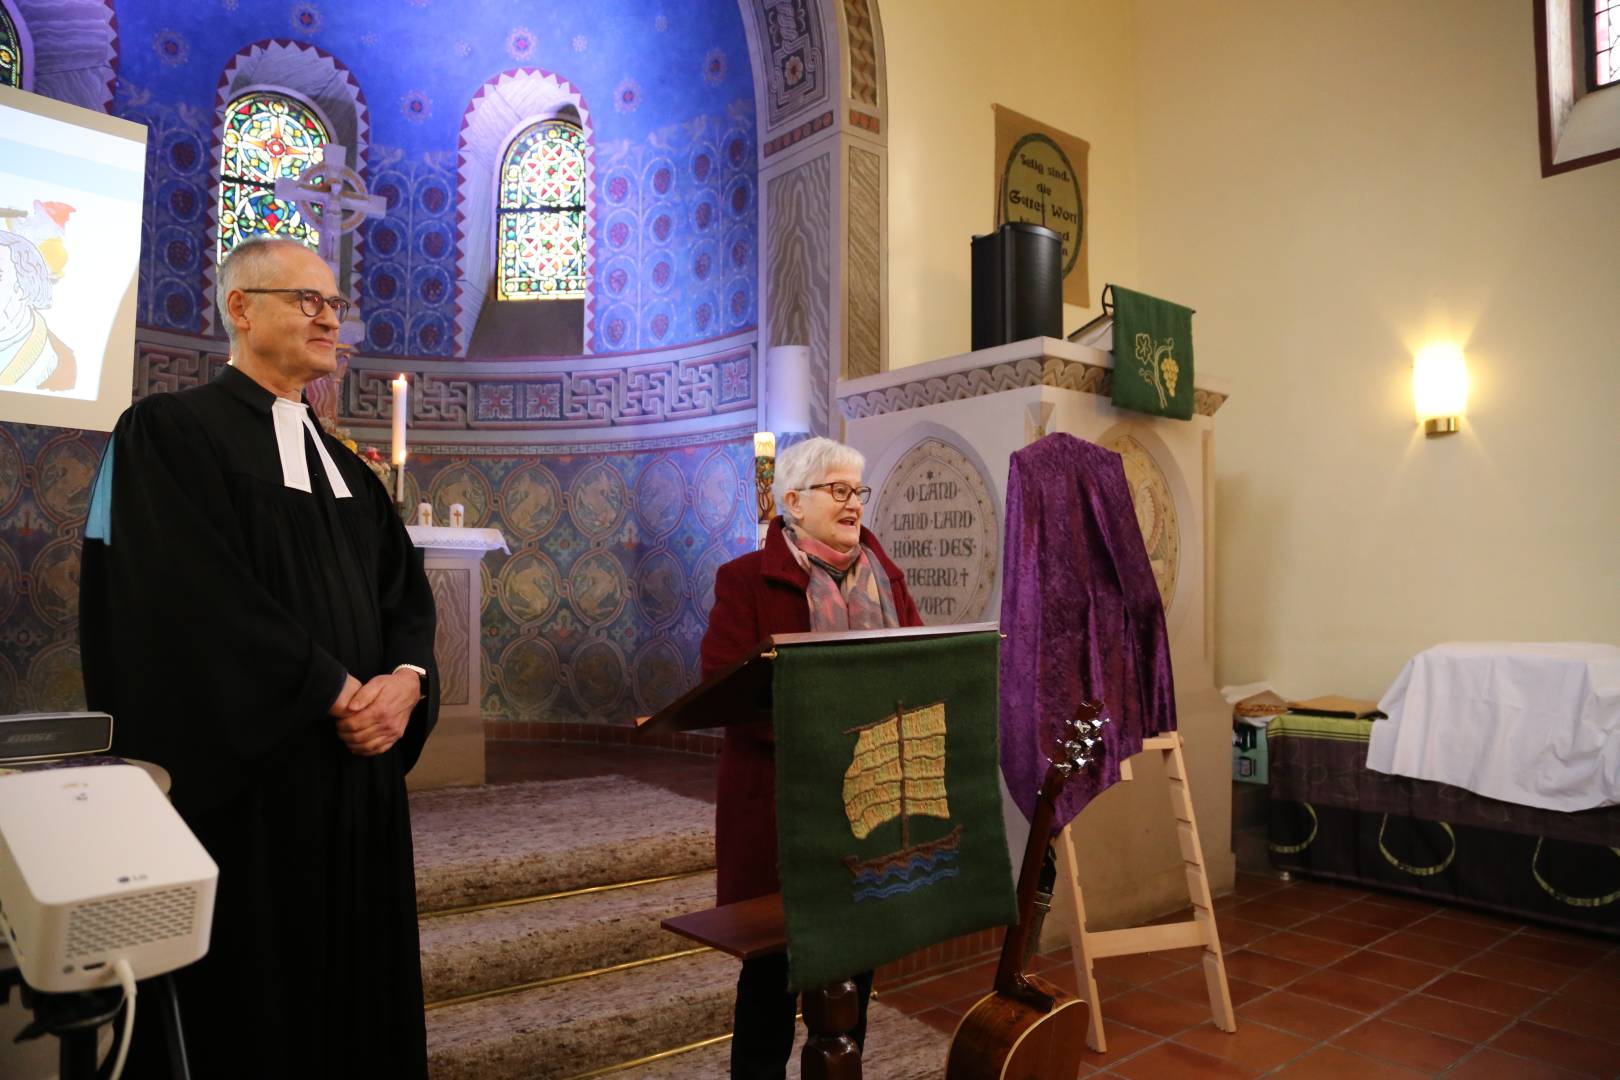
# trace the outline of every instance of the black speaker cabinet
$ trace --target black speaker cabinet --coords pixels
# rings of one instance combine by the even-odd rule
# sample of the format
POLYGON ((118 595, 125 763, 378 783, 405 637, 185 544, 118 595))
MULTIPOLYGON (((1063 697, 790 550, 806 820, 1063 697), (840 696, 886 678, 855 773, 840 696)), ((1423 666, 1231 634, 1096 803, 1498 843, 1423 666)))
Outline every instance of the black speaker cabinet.
POLYGON ((1040 336, 1062 338, 1062 275, 1061 240, 1057 232, 1031 223, 1007 222, 993 234, 972 237, 972 349, 977 350, 1040 336))

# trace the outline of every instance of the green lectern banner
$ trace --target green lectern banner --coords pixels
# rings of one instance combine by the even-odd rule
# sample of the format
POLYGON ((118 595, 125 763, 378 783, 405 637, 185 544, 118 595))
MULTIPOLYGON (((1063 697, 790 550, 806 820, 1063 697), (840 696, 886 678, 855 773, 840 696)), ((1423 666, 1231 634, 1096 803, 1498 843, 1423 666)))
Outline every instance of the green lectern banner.
POLYGON ((942 940, 1015 920, 1015 902, 1001 811, 997 741, 998 636, 994 631, 944 638, 782 648, 774 663, 773 704, 776 740, 779 871, 785 910, 791 985, 796 989, 818 986, 871 968, 942 940))
POLYGON ((1192 418, 1194 407, 1194 374, 1191 324, 1193 309, 1120 287, 1110 286, 1114 308, 1112 402, 1119 407, 1183 420, 1192 418))

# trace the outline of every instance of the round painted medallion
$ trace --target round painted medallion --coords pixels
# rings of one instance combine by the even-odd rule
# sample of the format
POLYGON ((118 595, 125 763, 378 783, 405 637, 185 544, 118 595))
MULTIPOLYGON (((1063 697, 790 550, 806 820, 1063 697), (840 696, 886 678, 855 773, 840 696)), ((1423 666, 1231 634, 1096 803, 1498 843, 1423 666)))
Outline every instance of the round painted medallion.
POLYGON ((657 550, 642 561, 636 570, 636 599, 641 612, 649 622, 656 626, 664 624, 679 614, 686 589, 686 576, 680 562, 667 550, 657 550))
POLYGON ((80 544, 77 538, 64 538, 49 545, 35 558, 31 570, 31 596, 34 608, 43 620, 55 627, 72 622, 77 617, 80 577, 80 544))
POLYGON ((595 549, 577 560, 569 572, 568 585, 571 605, 576 614, 588 624, 595 625, 609 622, 619 614, 626 602, 627 584, 624 573, 617 560, 604 549, 595 549))
POLYGON ((1170 610, 1177 586, 1181 553, 1181 536, 1179 519, 1169 482, 1162 468, 1143 444, 1128 435, 1122 434, 1103 439, 1099 444, 1121 455, 1139 526, 1166 612, 1170 610))
POLYGON ((61 642, 43 651, 30 665, 29 684, 32 689, 34 708, 46 711, 61 711, 82 710, 85 704, 79 646, 75 643, 61 642))
POLYGON ((557 521, 561 511, 562 503, 559 484, 552 472, 544 465, 536 463, 524 466, 511 474, 502 486, 501 501, 504 523, 515 533, 522 537, 533 537, 546 534, 557 521))
POLYGON ((662 456, 643 470, 635 486, 635 508, 638 521, 649 536, 656 537, 666 534, 679 523, 684 508, 685 484, 679 470, 667 456, 662 456))
POLYGON ((869 525, 890 557, 906 574, 907 586, 926 624, 933 625, 973 622, 983 617, 999 568, 997 512, 990 481, 958 447, 931 435, 920 440, 900 458, 883 482, 881 491, 868 509, 869 525))
POLYGON ((556 652, 548 642, 535 637, 521 637, 504 650, 496 667, 495 678, 508 701, 522 718, 534 718, 551 704, 558 692, 560 666, 556 652))
POLYGON ((446 525, 450 522, 450 505, 461 503, 464 510, 464 525, 469 528, 483 527, 488 520, 493 499, 489 483, 482 473, 464 460, 451 465, 440 472, 434 479, 431 486, 431 499, 435 524, 446 525))
POLYGON ((576 698, 587 711, 598 714, 608 711, 620 698, 625 688, 625 667, 623 657, 616 646, 606 640, 594 640, 587 643, 575 652, 571 665, 572 680, 576 698))
POLYGON ((20 569, 17 558, 9 543, 0 539, 0 625, 9 619, 19 597, 20 569))
POLYGON ((499 575, 500 586, 499 593, 501 605, 508 615, 519 624, 534 622, 548 617, 557 606, 561 593, 559 572, 551 559, 537 551, 523 551, 506 562, 499 575))
POLYGON ((697 475, 695 486, 695 509, 700 522, 709 532, 718 532, 730 523, 737 510, 741 496, 741 482, 737 467, 723 450, 717 450, 704 462, 697 475))
POLYGON ((692 585, 695 609, 700 617, 706 620, 713 607, 715 598, 715 578, 719 568, 731 560, 733 556, 731 552, 718 544, 705 551, 692 570, 692 585))
POLYGON ((572 519, 581 532, 594 539, 604 538, 618 528, 625 515, 627 499, 625 486, 616 469, 606 462, 600 461, 582 470, 569 489, 569 506, 572 519))
POLYGON ((0 428, 0 514, 8 513, 22 488, 23 472, 23 456, 11 434, 0 428))
POLYGON ((98 462, 98 454, 79 438, 55 440, 43 449, 37 461, 38 480, 35 487, 36 497, 42 509, 58 523, 83 521, 87 513, 98 462))
POLYGON ((679 653, 668 640, 659 640, 648 644, 636 655, 633 671, 636 696, 639 707, 647 714, 655 712, 671 702, 686 689, 686 677, 679 653))

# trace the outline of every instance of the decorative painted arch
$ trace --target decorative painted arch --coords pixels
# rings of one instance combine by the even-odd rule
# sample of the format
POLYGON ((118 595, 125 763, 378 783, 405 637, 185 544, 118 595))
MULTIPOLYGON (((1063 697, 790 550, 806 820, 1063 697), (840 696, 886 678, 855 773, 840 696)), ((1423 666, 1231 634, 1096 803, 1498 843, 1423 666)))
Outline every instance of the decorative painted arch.
POLYGON ((810 420, 817 435, 835 432, 834 402, 838 378, 871 374, 886 369, 887 99, 883 34, 876 0, 739 0, 753 66, 760 147, 760 345, 762 354, 775 345, 809 345, 813 383, 810 420))
MULTIPOLYGON (((484 84, 473 96, 463 114, 458 147, 455 350, 464 356, 484 305, 489 299, 495 272, 495 222, 498 199, 498 175, 507 146, 518 133, 536 121, 552 118, 571 106, 585 137, 587 249, 585 263, 587 280, 594 278, 596 227, 595 202, 595 144, 589 109, 577 87, 565 78, 529 66, 501 73, 484 84)), ((583 340, 587 351, 593 335, 594 291, 587 287, 584 311, 583 340)))
POLYGON ((23 89, 104 113, 110 108, 117 76, 118 39, 113 0, 3 0, 17 27, 24 58, 23 89))
MULTIPOLYGON (((363 93, 349 68, 333 55, 309 43, 282 39, 267 39, 244 47, 225 65, 216 88, 210 179, 210 196, 218 193, 225 107, 233 100, 251 90, 271 91, 293 97, 312 107, 326 126, 334 141, 352 150, 355 172, 365 173, 370 137, 369 110, 363 93)), ((208 244, 205 257, 205 277, 201 330, 215 328, 217 197, 208 201, 208 244)), ((359 230, 352 234, 346 288, 351 296, 357 295, 363 258, 363 236, 359 230)))

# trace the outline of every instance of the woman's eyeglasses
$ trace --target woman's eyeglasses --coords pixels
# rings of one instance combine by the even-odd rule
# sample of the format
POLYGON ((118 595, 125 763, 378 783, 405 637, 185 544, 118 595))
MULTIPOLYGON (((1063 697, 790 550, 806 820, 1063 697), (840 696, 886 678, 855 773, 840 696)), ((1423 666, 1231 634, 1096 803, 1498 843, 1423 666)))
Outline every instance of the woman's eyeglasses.
POLYGON ((291 294, 297 296, 302 313, 310 318, 318 318, 323 306, 330 306, 339 323, 343 323, 352 304, 341 296, 323 297, 317 290, 288 288, 245 288, 240 291, 247 293, 264 293, 291 294))
POLYGON ((868 486, 855 486, 841 482, 811 484, 804 490, 825 490, 837 503, 846 504, 853 495, 861 505, 865 505, 870 497, 872 489, 868 486))

